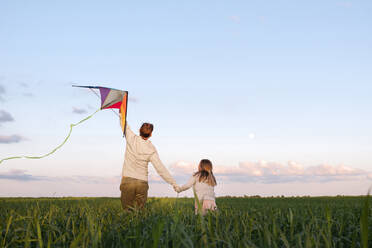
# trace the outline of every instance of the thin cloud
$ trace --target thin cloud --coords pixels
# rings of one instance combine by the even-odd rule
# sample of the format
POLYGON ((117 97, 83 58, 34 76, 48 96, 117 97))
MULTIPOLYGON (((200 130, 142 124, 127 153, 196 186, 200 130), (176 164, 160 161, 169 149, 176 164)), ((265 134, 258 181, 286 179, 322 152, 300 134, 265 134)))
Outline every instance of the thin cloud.
POLYGON ((91 176, 73 176, 69 177, 51 177, 50 180, 60 180, 64 182, 73 182, 78 183, 82 182, 90 184, 119 184, 121 179, 120 176, 105 177, 91 176))
POLYGON ((3 123, 6 122, 10 122, 14 121, 14 119, 10 113, 3 110, 0 110, 0 126, 2 122, 3 123))
POLYGON ((259 16, 258 18, 261 23, 266 23, 266 19, 267 20, 266 16, 259 16))
POLYGON ((22 82, 18 84, 20 85, 20 86, 24 88, 28 88, 30 86, 26 83, 22 82))
POLYGON ((120 176, 115 177, 111 177, 81 176, 58 177, 42 176, 28 174, 26 170, 11 170, 7 172, 0 173, 0 180, 2 179, 20 181, 45 181, 69 183, 77 183, 100 184, 120 184, 120 176))
POLYGON ((3 95, 4 96, 6 92, 4 86, 0 85, 0 101, 4 101, 3 95))
POLYGON ((76 114, 83 114, 87 113, 87 110, 83 109, 84 108, 79 108, 73 107, 73 111, 72 112, 76 114))
POLYGON ((95 108, 88 104, 87 107, 88 109, 92 110, 96 109, 95 108))
POLYGON ((229 17, 230 19, 231 20, 236 23, 240 23, 240 17, 235 15, 229 17))
POLYGON ((138 102, 138 98, 133 97, 129 97, 128 100, 130 102, 137 103, 138 102))
MULTIPOLYGON (((306 183, 325 183, 339 181, 343 181, 372 180, 372 174, 365 171, 344 166, 337 166, 325 165, 311 166, 306 168, 299 164, 294 162, 290 162, 285 165, 273 162, 258 161, 260 162, 244 162, 235 167, 227 166, 215 166, 214 173, 218 180, 227 183, 260 183, 264 184, 285 183, 297 182, 306 183)), ((31 181, 44 181, 66 183, 106 184, 120 184, 120 176, 103 177, 97 176, 75 176, 59 177, 31 175, 24 170, 11 170, 7 172, 0 173, 0 180, 31 181)), ((170 169, 176 181, 185 181, 196 171, 197 165, 182 161, 179 161, 171 166, 170 169)), ((149 183, 164 184, 164 180, 153 170, 149 175, 149 183)))
POLYGON ((27 97, 33 97, 34 95, 35 94, 29 92, 27 93, 22 94, 27 97))
POLYGON ((338 2, 337 5, 341 7, 347 8, 351 8, 353 6, 351 2, 338 2))
MULTIPOLYGON (((232 182, 256 182, 269 184, 272 183, 299 182, 319 182, 342 181, 355 180, 372 179, 372 173, 359 169, 352 168, 344 165, 334 165, 324 164, 306 167, 298 163, 291 161, 286 164, 275 162, 257 161, 259 162, 242 162, 237 166, 214 166, 214 174, 219 177, 220 180, 232 182)), ((171 170, 174 172, 176 177, 185 177, 185 175, 190 175, 197 169, 197 165, 189 163, 183 161, 179 161, 171 166, 171 170)))
POLYGON ((29 174, 28 173, 27 175, 25 170, 11 170, 9 171, 4 173, 0 173, 0 180, 3 179, 21 181, 36 181, 43 180, 43 178, 41 177, 33 176, 29 174))
POLYGON ((0 144, 5 144, 18 143, 25 140, 27 139, 19 135, 1 136, 0 134, 0 144))

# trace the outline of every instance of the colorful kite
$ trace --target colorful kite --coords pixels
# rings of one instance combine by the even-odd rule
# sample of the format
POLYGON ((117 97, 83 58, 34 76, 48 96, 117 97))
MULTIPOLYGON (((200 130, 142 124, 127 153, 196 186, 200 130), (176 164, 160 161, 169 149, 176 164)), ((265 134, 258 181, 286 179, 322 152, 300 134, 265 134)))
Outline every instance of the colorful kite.
POLYGON ((89 119, 100 110, 105 109, 112 109, 116 108, 119 109, 120 117, 120 121, 123 134, 125 137, 126 125, 127 110, 128 96, 128 92, 120 90, 109 88, 97 86, 79 86, 73 85, 73 87, 77 87, 88 88, 92 90, 96 94, 92 89, 99 89, 101 97, 101 108, 99 109, 89 116, 78 122, 74 124, 70 124, 70 129, 68 134, 62 143, 50 152, 44 155, 40 156, 17 156, 5 158, 0 160, 0 165, 3 161, 8 160, 21 158, 34 159, 39 159, 43 158, 52 154, 64 145, 69 138, 72 132, 72 128, 89 119))
POLYGON ((121 125, 123 133, 125 136, 126 124, 127 107, 128 99, 128 91, 124 91, 105 87, 95 86, 81 86, 73 85, 73 87, 79 87, 93 89, 99 89, 101 98, 101 109, 117 108, 121 114, 120 118, 121 122, 121 125))

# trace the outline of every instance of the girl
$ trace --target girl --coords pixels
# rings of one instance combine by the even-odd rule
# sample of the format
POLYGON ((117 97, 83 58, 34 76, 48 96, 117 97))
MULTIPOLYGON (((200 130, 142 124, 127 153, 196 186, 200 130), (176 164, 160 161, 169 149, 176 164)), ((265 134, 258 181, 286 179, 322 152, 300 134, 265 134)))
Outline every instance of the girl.
POLYGON ((194 194, 197 198, 195 200, 195 213, 198 213, 198 205, 202 211, 203 216, 208 210, 214 211, 218 209, 215 202, 215 197, 214 188, 217 184, 214 176, 212 171, 213 167, 211 161, 207 159, 202 159, 199 164, 198 172, 194 173, 190 179, 184 186, 178 187, 176 191, 179 193, 193 187, 194 194))

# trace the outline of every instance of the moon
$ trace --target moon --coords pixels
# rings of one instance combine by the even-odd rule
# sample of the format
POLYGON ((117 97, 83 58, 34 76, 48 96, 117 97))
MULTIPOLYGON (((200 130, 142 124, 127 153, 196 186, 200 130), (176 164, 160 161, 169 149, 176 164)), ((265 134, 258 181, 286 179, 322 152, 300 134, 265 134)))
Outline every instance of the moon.
POLYGON ((255 138, 255 134, 253 133, 251 133, 248 135, 249 139, 254 139, 255 138))

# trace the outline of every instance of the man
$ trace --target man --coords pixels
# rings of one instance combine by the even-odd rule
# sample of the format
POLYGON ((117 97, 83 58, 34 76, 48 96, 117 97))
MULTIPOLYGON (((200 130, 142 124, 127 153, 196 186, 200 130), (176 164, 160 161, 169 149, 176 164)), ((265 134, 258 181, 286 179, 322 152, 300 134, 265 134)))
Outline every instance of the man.
POLYGON ((148 163, 151 162, 157 172, 167 183, 171 184, 174 188, 178 187, 175 181, 161 161, 155 147, 154 146, 149 139, 152 135, 153 125, 149 123, 143 123, 139 131, 140 136, 134 134, 128 124, 126 128, 126 150, 122 173, 122 178, 120 187, 121 193, 121 200, 123 209, 127 210, 136 207, 143 208, 144 205, 147 199, 148 189, 148 163))

